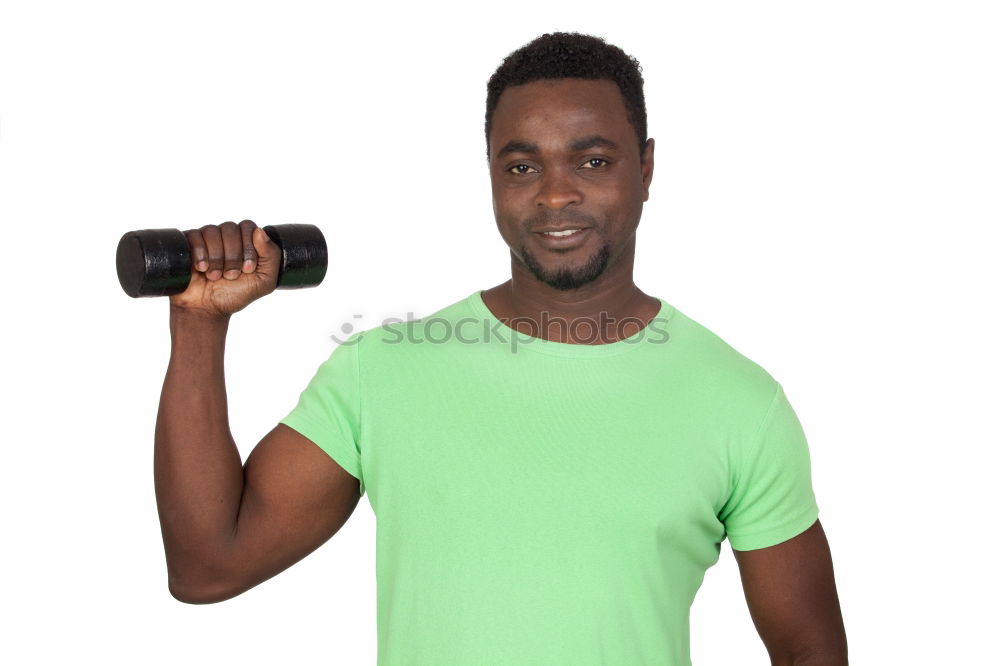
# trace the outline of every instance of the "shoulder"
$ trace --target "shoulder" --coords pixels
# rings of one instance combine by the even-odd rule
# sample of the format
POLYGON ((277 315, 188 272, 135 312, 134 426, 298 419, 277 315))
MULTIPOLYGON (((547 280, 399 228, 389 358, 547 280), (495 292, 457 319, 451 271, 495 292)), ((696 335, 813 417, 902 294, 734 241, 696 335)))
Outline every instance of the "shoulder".
POLYGON ((691 382, 692 387, 710 394, 723 411, 732 411, 739 407, 745 408, 751 413, 761 414, 766 411, 779 389, 778 381, 760 364, 715 332, 675 307, 669 327, 675 363, 678 372, 691 382))

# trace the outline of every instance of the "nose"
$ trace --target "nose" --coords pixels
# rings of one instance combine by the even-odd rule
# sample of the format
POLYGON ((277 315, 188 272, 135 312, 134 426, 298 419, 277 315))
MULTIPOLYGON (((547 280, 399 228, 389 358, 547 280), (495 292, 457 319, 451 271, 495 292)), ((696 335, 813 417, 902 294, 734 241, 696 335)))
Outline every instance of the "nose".
POLYGON ((536 205, 556 210, 562 209, 570 205, 581 203, 583 196, 571 173, 559 168, 549 168, 543 172, 539 181, 539 188, 536 198, 536 205))

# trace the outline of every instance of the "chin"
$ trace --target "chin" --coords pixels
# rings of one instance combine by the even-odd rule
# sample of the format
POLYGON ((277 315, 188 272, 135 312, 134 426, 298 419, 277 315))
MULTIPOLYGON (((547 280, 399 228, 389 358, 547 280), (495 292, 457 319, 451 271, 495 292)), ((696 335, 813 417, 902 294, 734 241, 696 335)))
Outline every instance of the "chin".
POLYGON ((609 244, 603 244, 599 251, 590 256, 583 262, 576 262, 571 266, 562 265, 551 268, 542 265, 530 252, 522 248, 522 262, 535 278, 541 282, 557 290, 566 291, 577 289, 594 281, 603 274, 607 266, 610 255, 610 248, 609 244))

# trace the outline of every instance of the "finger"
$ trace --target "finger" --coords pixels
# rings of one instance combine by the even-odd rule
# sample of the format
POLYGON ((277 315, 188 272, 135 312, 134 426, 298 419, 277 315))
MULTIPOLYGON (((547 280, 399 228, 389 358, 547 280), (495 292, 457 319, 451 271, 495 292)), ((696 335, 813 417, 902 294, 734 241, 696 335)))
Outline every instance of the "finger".
POLYGON ((242 220, 239 225, 242 237, 243 257, 242 271, 245 273, 252 273, 256 268, 258 256, 253 243, 253 230, 258 227, 252 220, 242 220))
POLYGON ((241 267, 243 256, 243 248, 242 237, 239 226, 235 223, 231 221, 223 223, 219 227, 223 244, 223 275, 226 279, 231 280, 238 278, 241 273, 241 267))
POLYGON ((184 232, 184 234, 188 241, 192 256, 192 264, 195 271, 204 273, 208 269, 207 257, 207 253, 204 240, 201 232, 195 228, 184 232))
POLYGON ((206 272, 206 277, 210 280, 219 280, 222 276, 224 257, 224 250, 222 237, 219 227, 215 225, 205 225, 200 230, 205 242, 207 256, 208 268, 206 272))

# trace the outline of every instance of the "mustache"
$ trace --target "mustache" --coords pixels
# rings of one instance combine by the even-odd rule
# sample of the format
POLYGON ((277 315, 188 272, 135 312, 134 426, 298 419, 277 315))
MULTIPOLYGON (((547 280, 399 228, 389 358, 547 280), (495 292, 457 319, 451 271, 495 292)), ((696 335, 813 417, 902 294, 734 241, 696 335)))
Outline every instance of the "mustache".
POLYGON ((578 211, 553 211, 545 208, 545 210, 525 220, 525 226, 531 233, 543 227, 550 226, 569 226, 572 224, 578 224, 582 227, 598 227, 597 220, 592 216, 581 213, 578 211))

